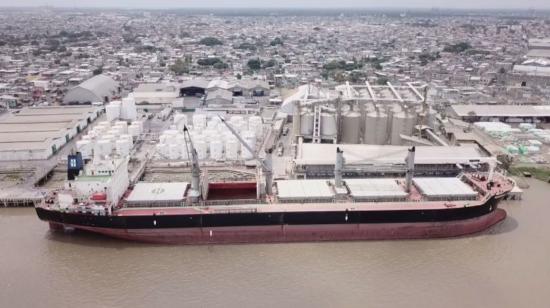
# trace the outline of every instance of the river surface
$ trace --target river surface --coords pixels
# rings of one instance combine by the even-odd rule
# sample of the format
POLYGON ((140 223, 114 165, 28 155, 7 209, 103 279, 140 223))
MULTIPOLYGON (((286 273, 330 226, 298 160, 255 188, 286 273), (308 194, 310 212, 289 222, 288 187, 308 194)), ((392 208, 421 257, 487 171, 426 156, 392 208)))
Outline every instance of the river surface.
POLYGON ((550 185, 530 179, 531 187, 526 190, 523 201, 501 204, 510 215, 504 222, 479 235, 454 239, 363 242, 202 246, 162 246, 125 242, 83 233, 66 234, 50 232, 47 224, 38 220, 32 209, 0 209, 0 307, 264 307, 533 307, 550 307, 550 185))

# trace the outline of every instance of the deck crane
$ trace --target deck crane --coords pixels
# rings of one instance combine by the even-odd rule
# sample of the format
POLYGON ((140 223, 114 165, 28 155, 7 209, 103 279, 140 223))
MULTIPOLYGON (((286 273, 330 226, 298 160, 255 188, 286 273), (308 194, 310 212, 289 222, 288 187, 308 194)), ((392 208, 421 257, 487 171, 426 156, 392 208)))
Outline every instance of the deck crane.
MULTIPOLYGON (((347 170, 353 170, 351 169, 346 169, 345 165, 344 152, 340 147, 337 147, 336 152, 336 159, 334 171, 335 185, 337 188, 341 188, 343 185, 342 174, 347 170)), ((409 147, 407 155, 404 162, 405 162, 406 188, 406 192, 410 192, 410 190, 414 173, 415 163, 415 148, 414 146, 410 148, 409 147)))
POLYGON ((192 203, 198 202, 201 196, 200 189, 200 173, 201 173, 199 164, 198 155, 196 149, 195 149, 187 126, 184 126, 184 135, 186 146, 187 152, 192 164, 192 172, 191 187, 190 191, 188 195, 192 203))
POLYGON ((239 141, 253 156, 256 161, 261 165, 265 178, 265 189, 266 195, 272 195, 273 177, 272 159, 272 155, 273 149, 271 148, 265 150, 265 158, 261 159, 256 152, 252 150, 245 140, 239 135, 235 129, 220 116, 219 117, 221 122, 225 124, 230 131, 239 141))

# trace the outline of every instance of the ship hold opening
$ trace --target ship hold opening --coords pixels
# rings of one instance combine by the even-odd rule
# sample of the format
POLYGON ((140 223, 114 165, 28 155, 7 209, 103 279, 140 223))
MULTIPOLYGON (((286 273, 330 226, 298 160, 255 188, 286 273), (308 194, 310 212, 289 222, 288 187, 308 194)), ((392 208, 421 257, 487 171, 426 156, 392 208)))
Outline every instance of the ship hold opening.
POLYGON ((208 183, 208 190, 207 201, 217 201, 226 200, 230 201, 243 200, 257 200, 257 182, 222 182, 218 183, 208 183))

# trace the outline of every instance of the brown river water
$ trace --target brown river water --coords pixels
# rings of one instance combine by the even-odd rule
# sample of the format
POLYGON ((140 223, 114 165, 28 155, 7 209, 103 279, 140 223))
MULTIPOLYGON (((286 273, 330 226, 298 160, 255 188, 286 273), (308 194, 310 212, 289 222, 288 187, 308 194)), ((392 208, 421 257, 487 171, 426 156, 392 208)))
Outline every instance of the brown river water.
POLYGON ((454 239, 394 241, 206 246, 164 246, 125 242, 83 233, 64 234, 50 232, 47 224, 38 220, 33 209, 0 209, 0 307, 264 307, 543 307, 550 307, 550 184, 529 180, 531 187, 525 191, 524 200, 500 204, 510 215, 504 222, 479 235, 454 239))

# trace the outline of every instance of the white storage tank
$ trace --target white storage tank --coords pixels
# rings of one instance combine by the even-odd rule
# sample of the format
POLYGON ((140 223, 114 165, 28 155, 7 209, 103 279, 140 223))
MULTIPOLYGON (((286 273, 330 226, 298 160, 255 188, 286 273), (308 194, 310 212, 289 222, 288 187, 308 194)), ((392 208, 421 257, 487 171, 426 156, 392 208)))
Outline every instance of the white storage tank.
POLYGON ((207 120, 207 118, 205 114, 194 114, 192 119, 193 123, 193 128, 196 130, 200 130, 206 128, 207 120))
POLYGON ((188 160, 189 158, 189 154, 188 154, 190 150, 187 146, 186 144, 180 144, 178 145, 180 148, 180 159, 184 160, 188 160))
POLYGON ((359 143, 360 139, 360 130, 361 116, 359 112, 349 111, 342 116, 342 138, 341 142, 347 144, 355 144, 359 143))
POLYGON ((262 127, 263 123, 262 118, 259 116, 251 116, 248 120, 248 128, 253 131, 260 132, 262 131, 262 127))
POLYGON ((337 133, 337 124, 336 117, 334 114, 328 113, 322 113, 321 116, 321 136, 328 138, 331 138, 336 137, 337 133))
POLYGON ((81 153, 82 157, 85 159, 90 159, 92 156, 93 148, 93 144, 91 141, 87 140, 81 140, 76 142, 76 147, 77 151, 81 153))
POLYGON ((187 119, 186 115, 181 113, 178 113, 174 115, 174 125, 175 125, 177 130, 179 131, 183 131, 184 128, 187 123, 187 119))
POLYGON ((129 134, 133 137, 138 137, 140 134, 140 127, 135 125, 130 125, 128 128, 128 134, 129 134))
POLYGON ((100 157, 107 156, 111 154, 113 150, 113 144, 111 140, 101 139, 95 144, 94 151, 94 155, 98 155, 100 157))
POLYGON ((208 152, 207 154, 208 146, 207 142, 203 139, 202 138, 195 141, 194 142, 194 146, 197 152, 198 157, 200 160, 204 160, 208 158, 208 152))
POLYGON ((168 158, 168 145, 166 144, 157 144, 156 147, 156 152, 158 156, 162 159, 164 159, 168 158))
POLYGON ((129 141, 129 142, 132 147, 133 143, 133 139, 131 135, 127 134, 124 134, 119 137, 120 140, 125 140, 129 141))
POLYGON ((118 104, 114 104, 114 102, 112 102, 105 107, 106 109, 106 115, 107 121, 111 122, 117 120, 120 116, 120 105, 118 104))
POLYGON ((314 116, 312 112, 306 111, 307 112, 303 112, 300 116, 301 120, 300 121, 300 134, 306 136, 310 136, 313 134, 313 130, 314 116))
POLYGON ((138 126, 140 129, 140 133, 143 132, 143 122, 141 121, 133 121, 132 120, 131 125, 138 126))
POLYGON ((168 158, 171 160, 175 160, 180 159, 181 153, 181 145, 175 144, 169 144, 168 147, 168 158))
MULTIPOLYGON (((256 150, 256 137, 255 132, 251 131, 245 131, 242 137, 243 139, 250 148, 254 151, 256 150)), ((243 159, 248 160, 253 158, 254 157, 254 153, 249 152, 245 147, 241 147, 241 155, 243 159)))
POLYGON ((125 157, 129 155, 130 154, 131 144, 127 139, 121 139, 116 141, 116 151, 118 155, 125 157))
POLYGON ((127 120, 131 121, 136 120, 137 116, 137 109, 135 104, 135 100, 132 96, 128 96, 128 97, 122 99, 122 103, 120 115, 121 118, 127 120))
POLYGON ((210 148, 209 146, 210 152, 210 157, 213 161, 214 160, 218 161, 223 159, 223 142, 220 140, 212 140, 210 143, 210 148))
POLYGON ((240 145, 239 141, 235 138, 231 138, 224 139, 226 140, 225 147, 225 155, 227 160, 238 160, 239 157, 240 145))

